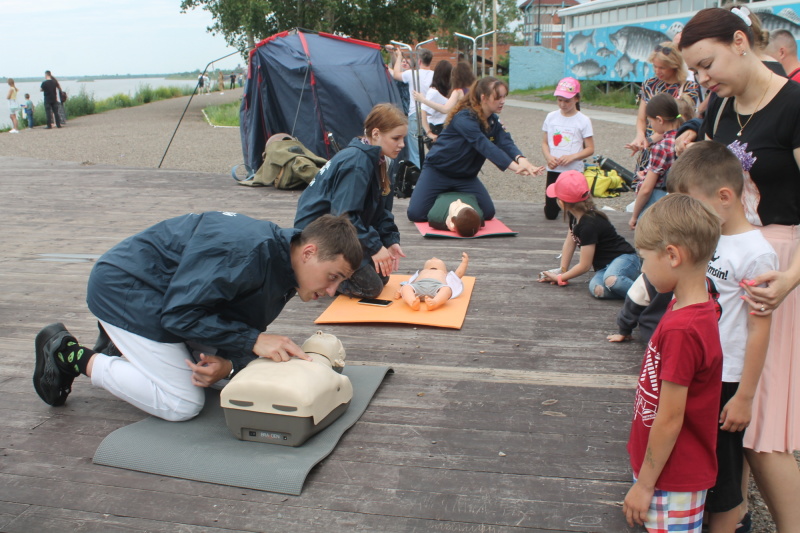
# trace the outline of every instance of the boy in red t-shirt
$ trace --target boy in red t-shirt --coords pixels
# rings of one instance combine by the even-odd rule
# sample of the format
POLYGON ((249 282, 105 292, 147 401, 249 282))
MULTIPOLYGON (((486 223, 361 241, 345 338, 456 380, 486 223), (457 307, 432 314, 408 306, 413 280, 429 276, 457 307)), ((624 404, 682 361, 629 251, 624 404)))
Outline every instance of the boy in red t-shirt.
POLYGON ((642 270, 659 293, 673 291, 674 297, 648 344, 638 384, 628 448, 635 481, 624 500, 623 511, 629 525, 644 524, 650 533, 665 533, 669 531, 701 532, 706 492, 716 481, 717 465, 715 452, 721 388, 722 356, 718 329, 716 305, 706 289, 706 270, 720 237, 720 219, 701 202, 683 194, 671 194, 661 199, 648 209, 638 222, 635 235, 635 244, 643 260, 642 270))

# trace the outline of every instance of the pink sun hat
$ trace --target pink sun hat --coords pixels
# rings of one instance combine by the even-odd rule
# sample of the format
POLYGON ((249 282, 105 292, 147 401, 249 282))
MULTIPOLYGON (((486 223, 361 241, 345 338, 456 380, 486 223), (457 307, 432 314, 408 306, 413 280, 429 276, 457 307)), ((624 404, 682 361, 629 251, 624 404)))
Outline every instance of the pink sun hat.
POLYGON ((581 88, 580 83, 577 79, 571 77, 567 77, 561 80, 560 80, 554 92, 554 96, 560 96, 569 99, 580 93, 581 88))
POLYGON ((584 174, 575 170, 569 170, 560 174, 555 183, 548 186, 546 190, 546 196, 552 198, 557 198, 564 202, 572 204, 578 203, 589 198, 589 190, 587 181, 584 174))

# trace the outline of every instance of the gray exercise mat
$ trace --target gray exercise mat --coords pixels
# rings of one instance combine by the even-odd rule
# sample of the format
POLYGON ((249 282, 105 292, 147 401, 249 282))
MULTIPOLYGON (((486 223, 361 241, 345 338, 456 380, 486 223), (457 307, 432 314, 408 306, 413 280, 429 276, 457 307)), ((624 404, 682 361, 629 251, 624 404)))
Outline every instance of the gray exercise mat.
POLYGON ((169 422, 152 417, 116 430, 105 438, 98 448, 93 459, 93 463, 180 478, 294 495, 299 495, 306 477, 311 468, 331 453, 341 436, 360 418, 386 374, 392 369, 387 366, 346 366, 343 373, 350 378, 354 389, 353 398, 346 412, 332 424, 297 448, 278 445, 237 440, 229 431, 219 399, 219 391, 207 389, 205 406, 198 416, 187 422, 169 422))

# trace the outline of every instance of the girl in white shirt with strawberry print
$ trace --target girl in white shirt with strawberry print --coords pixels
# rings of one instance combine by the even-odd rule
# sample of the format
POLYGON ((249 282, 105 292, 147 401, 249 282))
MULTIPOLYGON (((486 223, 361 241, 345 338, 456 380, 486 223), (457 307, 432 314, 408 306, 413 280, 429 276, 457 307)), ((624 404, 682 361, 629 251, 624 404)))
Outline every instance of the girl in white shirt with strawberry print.
MULTIPOLYGON (((553 184, 561 173, 568 170, 584 171, 583 160, 594 153, 593 129, 590 119, 580 111, 580 82, 574 78, 568 76, 559 82, 554 93, 557 98, 559 109, 548 114, 543 125, 544 137, 542 143, 542 150, 547 163, 547 185, 553 184)), ((558 217, 560 209, 554 198, 545 198, 544 211, 546 218, 552 220, 558 217)))

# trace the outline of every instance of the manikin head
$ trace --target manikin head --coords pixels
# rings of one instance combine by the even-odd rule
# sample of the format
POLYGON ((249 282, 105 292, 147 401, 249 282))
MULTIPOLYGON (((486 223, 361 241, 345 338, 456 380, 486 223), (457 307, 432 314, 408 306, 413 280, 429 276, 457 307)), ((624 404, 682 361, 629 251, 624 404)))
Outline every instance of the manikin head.
POLYGON ((342 343, 335 335, 325 333, 318 331, 306 340, 301 347, 307 354, 311 356, 314 362, 325 365, 340 373, 345 365, 346 353, 342 343))

